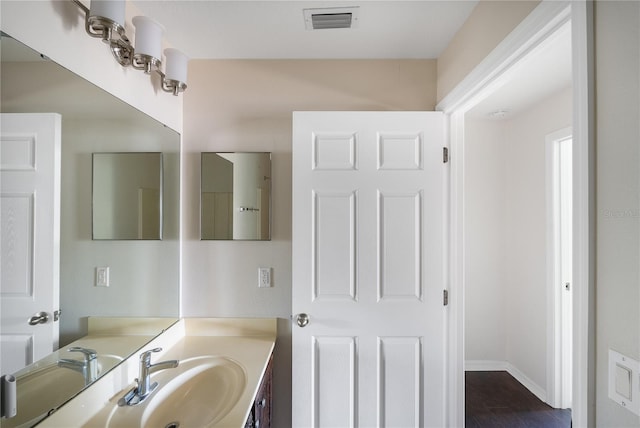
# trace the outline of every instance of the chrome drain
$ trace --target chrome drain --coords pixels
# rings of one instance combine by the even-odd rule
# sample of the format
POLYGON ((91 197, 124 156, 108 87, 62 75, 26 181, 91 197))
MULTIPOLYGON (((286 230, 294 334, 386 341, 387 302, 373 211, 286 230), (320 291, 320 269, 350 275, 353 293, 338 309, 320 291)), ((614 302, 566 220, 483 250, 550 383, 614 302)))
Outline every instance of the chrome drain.
POLYGON ((166 425, 165 428, 179 428, 180 424, 178 421, 173 421, 175 422, 171 422, 166 425))

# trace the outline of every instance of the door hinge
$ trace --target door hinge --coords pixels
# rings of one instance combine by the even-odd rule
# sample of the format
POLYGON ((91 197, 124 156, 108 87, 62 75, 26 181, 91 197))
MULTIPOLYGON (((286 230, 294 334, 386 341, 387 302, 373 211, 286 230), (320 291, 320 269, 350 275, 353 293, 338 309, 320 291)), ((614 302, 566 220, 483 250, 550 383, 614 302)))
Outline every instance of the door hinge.
POLYGON ((443 290, 443 305, 446 306, 448 305, 449 301, 449 294, 447 289, 443 290))
POLYGON ((449 161, 449 149, 447 147, 443 147, 443 163, 448 163, 449 161))

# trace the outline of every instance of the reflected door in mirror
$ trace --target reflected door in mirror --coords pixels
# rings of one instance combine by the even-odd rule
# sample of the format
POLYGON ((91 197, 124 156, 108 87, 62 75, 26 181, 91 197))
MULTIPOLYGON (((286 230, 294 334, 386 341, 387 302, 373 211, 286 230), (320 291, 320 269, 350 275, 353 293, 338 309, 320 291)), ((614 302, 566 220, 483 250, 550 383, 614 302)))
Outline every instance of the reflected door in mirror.
POLYGON ((0 177, 1 189, 0 217, 1 263, 0 275, 1 315, 1 374, 10 374, 47 355, 57 348, 59 335, 57 318, 52 314, 59 309, 59 277, 58 270, 60 255, 59 233, 60 199, 60 176, 61 116, 54 113, 31 114, 3 113, 0 120, 2 124, 0 177))

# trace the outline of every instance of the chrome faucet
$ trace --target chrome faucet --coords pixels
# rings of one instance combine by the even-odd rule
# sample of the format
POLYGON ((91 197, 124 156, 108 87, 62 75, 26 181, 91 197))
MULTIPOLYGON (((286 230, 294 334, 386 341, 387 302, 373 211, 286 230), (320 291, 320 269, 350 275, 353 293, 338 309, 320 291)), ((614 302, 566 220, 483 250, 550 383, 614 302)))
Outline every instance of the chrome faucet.
POLYGON ((159 384, 156 382, 150 383, 150 375, 155 372, 161 370, 178 367, 179 363, 178 360, 169 360, 161 362, 155 364, 151 364, 151 353, 160 352, 163 348, 153 348, 140 354, 139 363, 139 375, 136 381, 138 386, 131 390, 117 402, 119 406, 130 405, 135 405, 144 401, 159 384))
POLYGON ((76 346, 77 347, 72 347, 67 350, 69 352, 79 352, 83 354, 83 361, 72 359, 62 359, 58 360, 57 364, 59 367, 66 368, 82 373, 85 381, 85 385, 88 385, 98 378, 97 352, 95 350, 76 346))

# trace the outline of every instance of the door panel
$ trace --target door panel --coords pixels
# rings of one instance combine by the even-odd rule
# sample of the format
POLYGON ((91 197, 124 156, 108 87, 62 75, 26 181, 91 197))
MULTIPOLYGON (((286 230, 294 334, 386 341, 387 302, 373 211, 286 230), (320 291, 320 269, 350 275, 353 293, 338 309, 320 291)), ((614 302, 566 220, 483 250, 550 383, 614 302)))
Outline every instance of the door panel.
POLYGON ((311 112, 294 114, 293 145, 293 314, 309 314, 309 325, 293 326, 293 426, 300 427, 444 426, 444 372, 444 313, 442 291, 444 287, 445 187, 442 148, 444 144, 444 118, 441 113, 389 112, 311 112))
POLYGON ((61 117, 56 114, 1 114, 0 157, 0 173, 1 191, 0 206, 1 258, 0 283, 1 315, 1 373, 12 373, 52 352, 58 346, 58 326, 54 314, 59 304, 59 242, 61 117), (29 318, 38 312, 45 312, 50 316, 46 324, 28 325, 29 318))
POLYGON ((313 299, 326 298, 341 300, 356 300, 355 254, 355 209, 356 195, 352 193, 345 194, 335 193, 330 194, 314 193, 315 224, 313 244, 313 268, 314 294, 313 299))
POLYGON ((356 394, 357 390, 356 381, 356 346, 354 337, 314 337, 313 342, 313 364, 312 368, 313 376, 312 397, 313 413, 315 417, 314 426, 325 426, 346 427, 355 425, 356 415, 356 394), (332 373, 332 376, 325 376, 324 373, 332 373))
POLYGON ((422 388, 423 388, 421 372, 422 356, 422 346, 420 337, 381 337, 378 341, 379 380, 378 389, 379 405, 378 426, 387 427, 412 427, 420 426, 422 388))
POLYGON ((381 228, 378 234, 380 240, 379 249, 380 283, 379 300, 399 298, 400 299, 413 299, 421 300, 422 294, 421 262, 422 258, 421 250, 422 244, 421 224, 422 198, 420 193, 406 194, 379 194, 379 215, 381 228), (403 254, 397 258, 396 254, 403 254))

